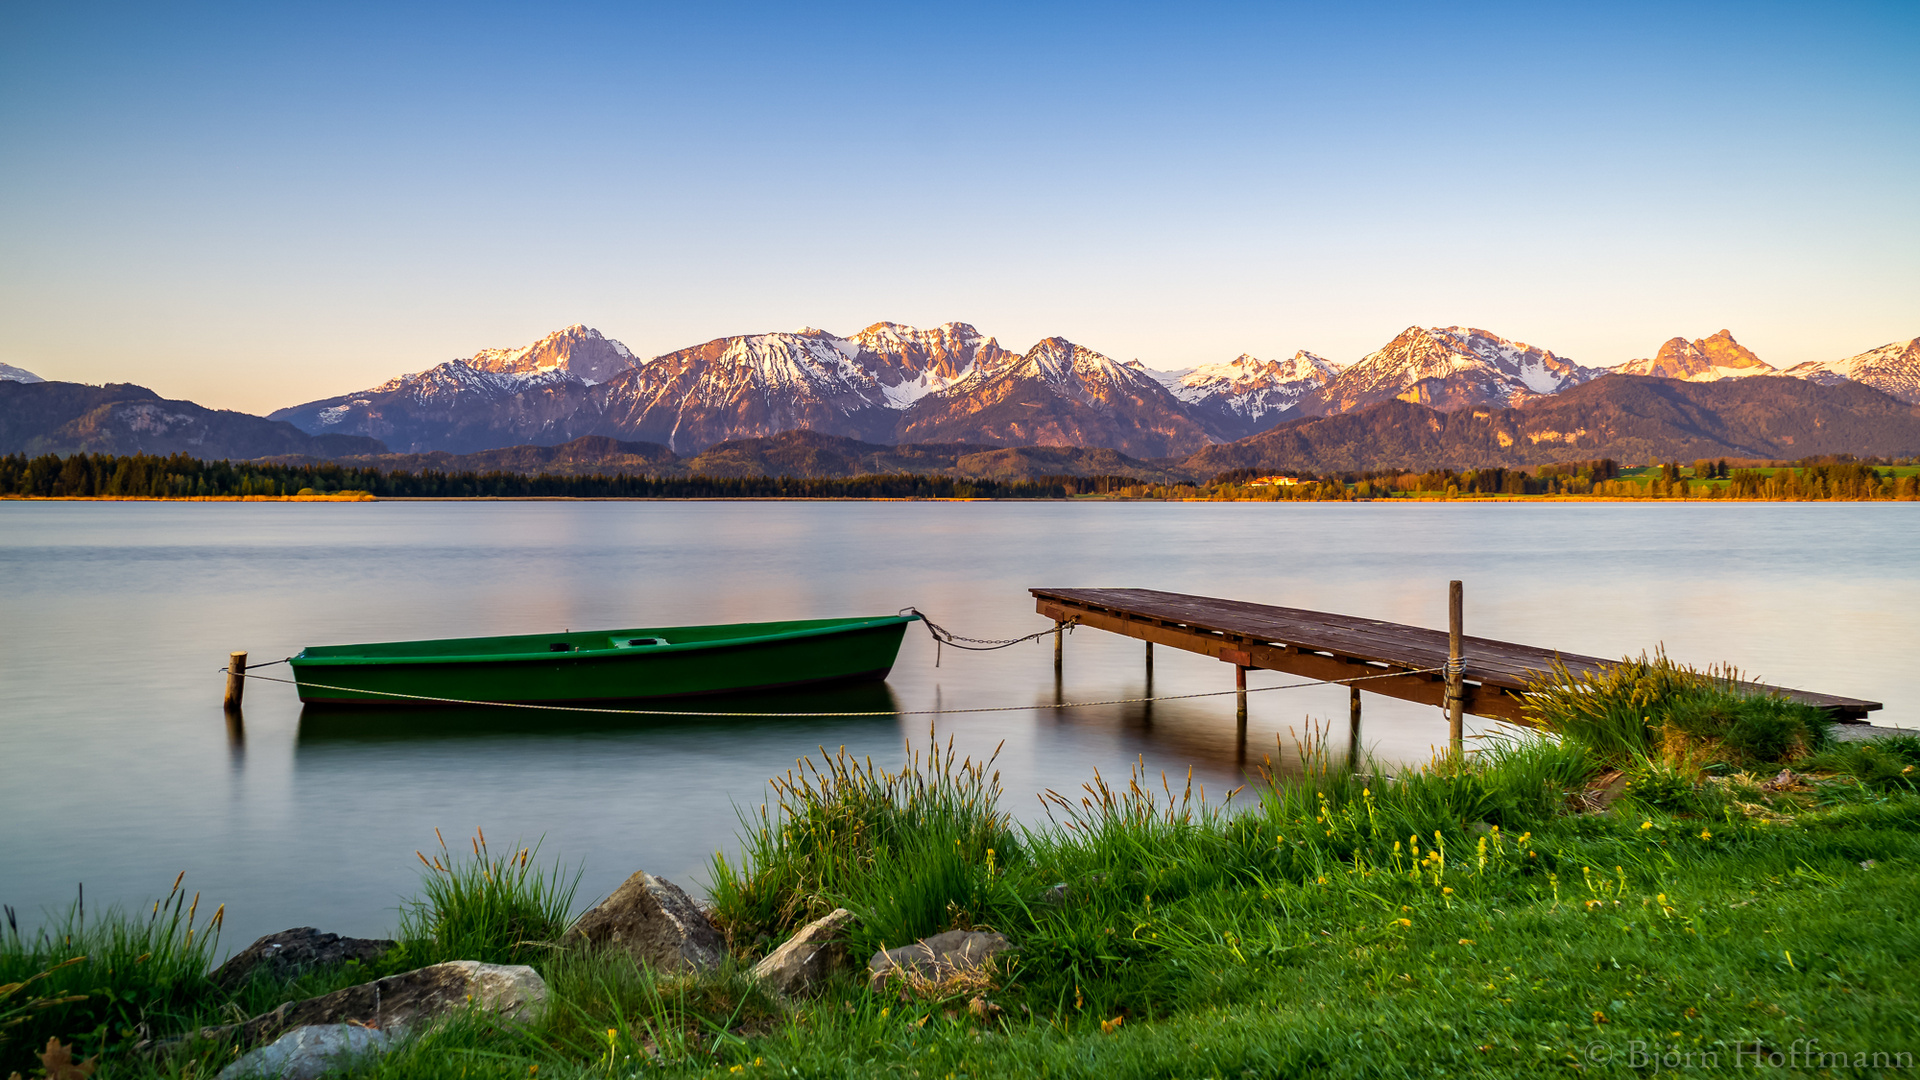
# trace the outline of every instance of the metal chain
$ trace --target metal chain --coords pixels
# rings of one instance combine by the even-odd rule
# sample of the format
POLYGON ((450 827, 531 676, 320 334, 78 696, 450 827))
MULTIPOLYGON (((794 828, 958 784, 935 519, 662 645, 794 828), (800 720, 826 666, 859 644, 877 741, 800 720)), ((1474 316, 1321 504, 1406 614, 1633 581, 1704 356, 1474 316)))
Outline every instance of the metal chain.
POLYGON ((1063 629, 1069 630, 1077 624, 1077 618, 1070 618, 1058 626, 1020 637, 1009 639, 981 639, 957 635, 936 623, 913 607, 900 609, 900 615, 911 614, 918 617, 928 629, 935 642, 971 651, 992 651, 1051 635, 1063 629), (975 645, 964 645, 960 642, 971 642, 975 645))

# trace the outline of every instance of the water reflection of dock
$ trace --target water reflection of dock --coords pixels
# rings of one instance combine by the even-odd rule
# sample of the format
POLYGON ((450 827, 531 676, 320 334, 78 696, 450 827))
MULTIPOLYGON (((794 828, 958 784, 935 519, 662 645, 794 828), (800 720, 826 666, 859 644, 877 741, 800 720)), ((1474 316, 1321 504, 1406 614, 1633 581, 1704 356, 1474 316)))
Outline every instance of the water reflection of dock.
MULTIPOLYGON (((1423 704, 1445 706, 1448 632, 1352 616, 1143 589, 1036 589, 1031 589, 1039 613, 1063 624, 1068 621, 1145 641, 1204 654, 1235 665, 1243 681, 1246 668, 1269 669, 1333 683, 1362 679, 1366 691, 1423 704)), ((1599 672, 1618 661, 1478 637, 1462 637, 1462 704, 1466 713, 1525 725, 1522 708, 1529 680, 1561 663, 1574 675, 1599 672)), ((1763 684, 1740 684, 1757 692, 1781 695, 1825 710, 1837 720, 1862 720, 1882 703, 1763 684)), ((1357 727, 1360 686, 1355 687, 1353 710, 1357 727)))

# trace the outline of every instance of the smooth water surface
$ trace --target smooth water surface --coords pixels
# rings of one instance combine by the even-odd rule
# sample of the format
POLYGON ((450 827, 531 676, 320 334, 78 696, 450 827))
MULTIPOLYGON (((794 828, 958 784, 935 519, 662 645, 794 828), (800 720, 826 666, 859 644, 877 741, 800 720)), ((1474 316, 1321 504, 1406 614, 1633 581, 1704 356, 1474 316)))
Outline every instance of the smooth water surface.
MULTIPOLYGON (((1468 633, 1610 656, 1658 646, 1692 663, 1729 662, 1765 681, 1885 701, 1876 723, 1920 727, 1908 657, 1920 637, 1920 504, 970 504, 757 502, 238 504, 0 503, 0 896, 33 923, 86 884, 89 903, 150 901, 183 869, 189 886, 228 906, 227 949, 291 925, 362 935, 390 931, 436 828, 461 847, 477 825, 495 842, 543 839, 545 853, 584 867, 583 903, 642 867, 699 889, 713 851, 734 848, 738 810, 760 805, 767 779, 823 745, 897 764, 908 741, 925 745, 930 717, 686 720, 385 712, 303 715, 290 686, 250 684, 243 733, 230 733, 219 706, 226 653, 245 648, 257 664, 308 644, 887 613, 913 604, 959 634, 1000 639, 1045 628, 1025 590, 1043 586, 1143 586, 1444 626, 1446 580, 1466 581, 1468 633)), ((996 747, 1011 810, 1037 819, 1039 790, 1074 791, 1095 773, 1124 776, 1137 760, 1180 781, 1188 769, 1216 800, 1269 758, 1283 765, 1312 717, 1329 721, 1344 747, 1348 698, 1344 687, 1254 693, 1245 741, 1236 734, 1233 698, 941 717, 936 732, 977 757, 996 747)), ((1050 643, 936 657, 927 634, 913 627, 887 687, 793 697, 815 711, 925 710, 1142 697, 1142 645, 1087 629, 1067 639, 1064 686, 1055 687, 1050 643)), ((1362 743, 1386 761, 1425 760, 1446 729, 1437 710, 1367 696, 1362 743)), ((1232 667, 1165 648, 1156 650, 1156 694, 1231 689, 1232 667)), ((1256 671, 1254 687, 1296 680, 1256 671)))

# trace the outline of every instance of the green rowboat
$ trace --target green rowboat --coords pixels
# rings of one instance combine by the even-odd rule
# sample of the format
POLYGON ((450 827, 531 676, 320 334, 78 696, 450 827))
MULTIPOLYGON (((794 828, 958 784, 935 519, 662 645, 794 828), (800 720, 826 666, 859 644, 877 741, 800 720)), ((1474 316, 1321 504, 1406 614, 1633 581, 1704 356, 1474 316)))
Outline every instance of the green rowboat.
POLYGON ((697 696, 836 682, 885 679, 895 661, 907 625, 918 615, 671 627, 308 647, 290 660, 302 703, 390 705, 483 702, 546 704, 697 696))

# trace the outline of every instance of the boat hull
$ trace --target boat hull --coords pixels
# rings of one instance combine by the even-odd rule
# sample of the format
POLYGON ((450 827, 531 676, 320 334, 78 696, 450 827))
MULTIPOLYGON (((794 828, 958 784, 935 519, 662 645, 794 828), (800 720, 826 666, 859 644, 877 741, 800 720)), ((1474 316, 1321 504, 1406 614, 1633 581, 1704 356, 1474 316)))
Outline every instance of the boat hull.
POLYGON ((454 703, 566 704, 690 697, 829 683, 886 679, 912 615, 874 618, 638 629, 309 648, 290 660, 302 702, 316 704, 428 705, 454 703))

